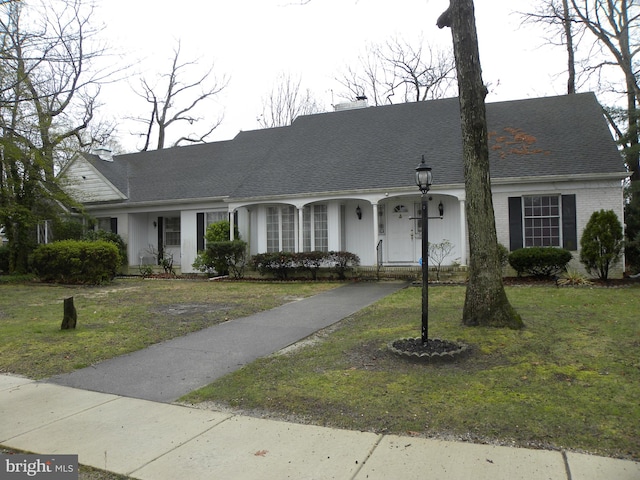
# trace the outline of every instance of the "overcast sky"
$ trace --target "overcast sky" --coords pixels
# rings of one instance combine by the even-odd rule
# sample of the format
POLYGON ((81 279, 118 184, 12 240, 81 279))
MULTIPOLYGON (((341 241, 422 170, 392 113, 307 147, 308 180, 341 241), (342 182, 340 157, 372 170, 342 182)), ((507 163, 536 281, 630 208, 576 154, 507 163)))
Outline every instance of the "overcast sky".
MULTIPOLYGON (((128 73, 129 79, 104 89, 102 98, 111 116, 119 117, 147 115, 146 104, 131 94, 131 85, 138 85, 136 78, 141 74, 151 78, 158 72, 166 72, 177 40, 181 40, 183 60, 199 59, 203 71, 213 62, 217 77, 229 77, 229 84, 212 108, 211 115, 224 114, 224 121, 211 138, 217 140, 233 138, 239 131, 259 128, 256 119, 262 110, 263 100, 271 90, 278 75, 284 72, 301 78, 302 87, 310 89, 315 97, 328 109, 341 100, 336 94, 342 89, 335 79, 350 65, 354 65, 368 44, 384 42, 396 36, 413 42, 420 38, 434 46, 451 47, 450 29, 439 30, 435 25, 437 18, 448 6, 449 0, 312 0, 301 6, 297 0, 98 0, 97 18, 108 25, 104 33, 110 44, 122 53, 120 62, 134 65, 128 73)), ((531 10, 534 0, 475 0, 476 16, 484 81, 492 86, 488 102, 562 94, 566 90, 565 59, 562 48, 545 45, 542 31, 531 26, 522 27, 520 17, 512 12, 531 10)), ((136 143, 129 134, 137 128, 132 123, 122 122, 118 130, 123 146, 133 149, 136 143)))

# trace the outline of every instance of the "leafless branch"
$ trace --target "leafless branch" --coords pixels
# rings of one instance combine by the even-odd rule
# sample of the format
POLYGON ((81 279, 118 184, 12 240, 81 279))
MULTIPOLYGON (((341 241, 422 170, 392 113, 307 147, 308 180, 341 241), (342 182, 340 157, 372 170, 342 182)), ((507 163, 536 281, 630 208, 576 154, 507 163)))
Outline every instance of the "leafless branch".
MULTIPOLYGON (((136 94, 145 100, 151 107, 151 117, 135 119, 144 124, 146 128, 144 133, 138 134, 146 139, 142 150, 148 150, 155 131, 157 138, 157 149, 165 148, 167 130, 171 125, 181 122, 191 125, 202 122, 203 118, 196 114, 198 107, 202 106, 205 102, 212 99, 227 87, 229 80, 225 77, 220 80, 213 77, 213 64, 205 73, 186 83, 181 79, 190 77, 191 71, 199 65, 198 61, 181 61, 181 46, 179 41, 173 52, 170 69, 167 73, 160 75, 157 83, 152 83, 145 78, 141 78, 141 91, 134 90, 136 94)), ((204 142, 209 135, 221 124, 222 116, 208 124, 206 134, 192 134, 180 138, 172 145, 177 145, 184 141, 195 143, 204 142)))

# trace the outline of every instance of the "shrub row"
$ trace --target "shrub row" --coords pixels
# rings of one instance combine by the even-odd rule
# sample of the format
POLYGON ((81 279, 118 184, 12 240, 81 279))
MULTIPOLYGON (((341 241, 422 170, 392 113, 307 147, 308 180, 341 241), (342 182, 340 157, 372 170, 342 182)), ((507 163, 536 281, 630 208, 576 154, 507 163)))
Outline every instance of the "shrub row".
POLYGON ((286 279, 291 277, 295 272, 304 272, 309 273, 312 279, 316 280, 318 270, 322 267, 328 268, 332 272, 336 273, 339 279, 345 279, 348 271, 360 264, 360 260, 357 255, 349 252, 341 251, 334 251, 326 252, 315 251, 298 253, 288 252, 278 252, 258 254, 252 257, 251 261, 254 268, 262 275, 270 274, 279 279, 286 279))
POLYGON ((508 259, 509 264, 514 268, 518 275, 527 274, 542 277, 551 277, 565 271, 569 262, 573 259, 571 252, 565 249, 550 247, 530 247, 516 250, 509 254, 508 259))
POLYGON ((103 241, 85 241, 65 240, 41 245, 32 253, 31 262, 34 273, 43 281, 72 284, 100 284, 111 280, 115 277, 121 261, 117 246, 113 242, 103 241))

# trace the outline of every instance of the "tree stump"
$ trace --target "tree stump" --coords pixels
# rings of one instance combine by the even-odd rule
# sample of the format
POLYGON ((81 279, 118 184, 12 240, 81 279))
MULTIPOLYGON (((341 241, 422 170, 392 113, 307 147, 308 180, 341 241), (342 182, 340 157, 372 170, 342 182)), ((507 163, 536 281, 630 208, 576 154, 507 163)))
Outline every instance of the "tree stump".
POLYGON ((61 330, 70 329, 75 329, 77 321, 77 312, 73 302, 73 297, 69 297, 64 299, 64 314, 61 326, 61 330))

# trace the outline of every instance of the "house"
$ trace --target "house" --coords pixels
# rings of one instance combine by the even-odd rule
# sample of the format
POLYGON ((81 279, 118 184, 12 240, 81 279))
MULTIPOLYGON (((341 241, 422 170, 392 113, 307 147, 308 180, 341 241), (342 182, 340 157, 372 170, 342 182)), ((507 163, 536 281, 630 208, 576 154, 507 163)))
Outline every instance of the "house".
MULTIPOLYGON (((241 132, 233 140, 111 157, 108 152, 79 155, 61 171, 67 189, 98 221, 99 227, 119 233, 128 245, 130 267, 154 262, 153 252, 164 249, 184 273, 194 271, 192 265, 198 251, 203 249, 206 224, 227 218, 239 227, 241 238, 248 242, 251 254, 273 251, 345 250, 358 254, 362 265, 417 266, 421 256, 420 193, 415 184, 415 170, 423 154, 434 175, 429 194, 429 241, 435 244, 447 239, 455 246, 443 264, 467 264, 468 250, 460 121, 458 98, 433 101, 351 109, 299 117, 288 127, 241 132)), ((610 208, 623 220, 623 180, 628 174, 594 93, 487 103, 493 200, 499 241, 511 250, 534 245, 566 247, 577 255, 581 233, 593 211, 610 208)))

